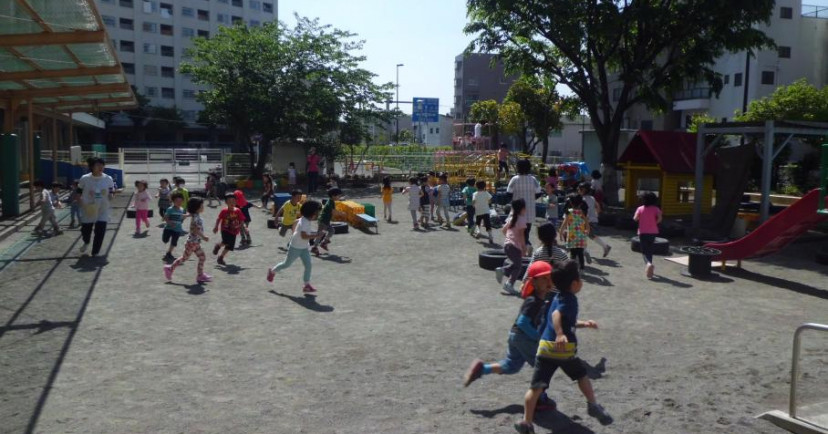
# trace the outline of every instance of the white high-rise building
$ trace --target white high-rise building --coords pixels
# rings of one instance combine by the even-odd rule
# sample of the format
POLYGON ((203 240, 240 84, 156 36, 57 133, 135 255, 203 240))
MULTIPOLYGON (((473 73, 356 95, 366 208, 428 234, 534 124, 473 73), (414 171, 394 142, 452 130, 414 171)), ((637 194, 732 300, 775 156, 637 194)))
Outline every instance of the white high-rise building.
POLYGON ((195 99, 199 89, 189 78, 178 72, 178 67, 185 55, 185 50, 192 46, 192 37, 209 37, 217 33, 220 26, 229 26, 239 21, 254 27, 278 20, 278 0, 96 0, 99 11, 130 83, 143 95, 149 98, 151 105, 170 107, 174 105, 181 110, 185 121, 194 123, 203 107, 195 99))

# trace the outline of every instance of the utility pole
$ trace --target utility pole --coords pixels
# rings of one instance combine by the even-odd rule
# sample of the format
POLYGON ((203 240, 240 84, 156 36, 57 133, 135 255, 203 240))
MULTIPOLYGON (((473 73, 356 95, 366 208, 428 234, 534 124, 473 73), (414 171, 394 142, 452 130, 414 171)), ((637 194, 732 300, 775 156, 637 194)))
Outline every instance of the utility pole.
MULTIPOLYGON (((405 65, 401 64, 396 64, 396 108, 399 112, 399 68, 405 65)), ((395 130, 396 138, 395 142, 399 145, 399 123, 398 114, 395 114, 395 121, 396 126, 395 130)))

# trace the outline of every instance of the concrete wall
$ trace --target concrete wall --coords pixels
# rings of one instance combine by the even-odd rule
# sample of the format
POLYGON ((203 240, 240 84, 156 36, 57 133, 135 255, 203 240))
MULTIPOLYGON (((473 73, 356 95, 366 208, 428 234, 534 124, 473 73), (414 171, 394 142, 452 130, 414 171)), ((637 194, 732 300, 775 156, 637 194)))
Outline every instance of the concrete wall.
POLYGON ((294 163, 298 174, 306 173, 306 162, 307 154, 304 145, 296 143, 281 143, 273 145, 272 150, 271 157, 273 172, 277 174, 286 174, 290 162, 294 163))

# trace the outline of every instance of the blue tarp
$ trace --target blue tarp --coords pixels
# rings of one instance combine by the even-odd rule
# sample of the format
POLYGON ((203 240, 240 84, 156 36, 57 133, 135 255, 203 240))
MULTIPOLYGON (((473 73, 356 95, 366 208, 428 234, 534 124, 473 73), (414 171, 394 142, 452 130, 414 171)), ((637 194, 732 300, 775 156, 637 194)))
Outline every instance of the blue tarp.
MULTIPOLYGON (((80 177, 89 172, 85 165, 80 166, 65 162, 58 162, 57 177, 63 179, 61 180, 70 185, 72 181, 80 179, 80 177)), ((40 161, 41 175, 40 180, 47 185, 55 181, 52 177, 53 173, 52 164, 52 160, 42 159, 40 161)), ((103 172, 112 177, 118 188, 124 187, 123 171, 117 169, 105 168, 103 172)))

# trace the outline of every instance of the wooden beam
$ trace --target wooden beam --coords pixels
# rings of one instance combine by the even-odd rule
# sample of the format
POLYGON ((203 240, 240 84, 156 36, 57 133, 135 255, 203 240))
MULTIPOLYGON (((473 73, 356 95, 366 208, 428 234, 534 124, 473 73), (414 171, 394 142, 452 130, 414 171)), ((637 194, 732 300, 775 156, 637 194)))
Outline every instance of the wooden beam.
POLYGON ((29 71, 0 72, 0 81, 45 79, 54 78, 63 78, 78 77, 100 75, 110 75, 121 74, 123 70, 118 66, 113 66, 109 67, 100 67, 78 68, 55 70, 29 71))
POLYGON ((40 16, 34 8, 29 5, 28 1, 24 0, 16 0, 16 3, 28 13, 34 21, 38 23, 44 30, 48 32, 52 32, 53 30, 40 16))
MULTIPOLYGON (((51 138, 52 158, 53 163, 52 167, 53 175, 53 180, 57 180, 58 171, 57 154, 58 143, 58 139, 57 118, 53 117, 52 120, 52 131, 51 138)), ((71 184, 71 180, 67 179, 67 184, 71 184)))
POLYGON ((53 104, 55 105, 46 106, 50 109, 60 110, 61 108, 68 107, 94 107, 100 104, 113 103, 132 102, 136 101, 131 97, 124 97, 120 98, 111 98, 91 100, 71 101, 64 101, 57 103, 53 104))
POLYGON ((26 99, 37 97, 55 97, 76 95, 91 94, 122 93, 131 93, 131 89, 128 83, 119 83, 117 84, 77 86, 67 86, 55 88, 47 88, 19 91, 6 91, 0 92, 0 97, 26 99))
POLYGON ((34 125, 33 104, 29 104, 27 108, 27 125, 28 161, 29 165, 28 169, 29 177, 29 210, 35 210, 34 189, 35 163, 34 146, 33 142, 34 136, 34 125))
POLYGON ((104 43, 106 40, 106 34, 105 30, 87 31, 78 30, 69 32, 46 32, 26 34, 7 34, 0 36, 0 47, 27 46, 61 45, 70 44, 97 43, 104 43))

